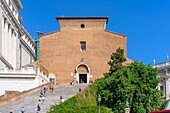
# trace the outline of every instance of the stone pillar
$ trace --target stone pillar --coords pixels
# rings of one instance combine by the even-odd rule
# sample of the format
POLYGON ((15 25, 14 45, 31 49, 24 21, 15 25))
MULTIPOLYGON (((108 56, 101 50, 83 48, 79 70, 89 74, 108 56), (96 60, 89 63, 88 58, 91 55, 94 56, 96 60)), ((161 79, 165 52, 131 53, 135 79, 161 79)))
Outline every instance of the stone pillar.
POLYGON ((5 23, 4 30, 4 56, 7 60, 7 48, 8 42, 7 44, 8 37, 7 33, 8 35, 8 23, 6 19, 5 23))
POLYGON ((89 83, 90 79, 90 75, 91 74, 87 73, 87 83, 89 83))
POLYGON ((130 113, 130 108, 125 108, 125 113, 130 113))
POLYGON ((15 59, 15 51, 14 53, 15 49, 15 42, 14 38, 15 40, 14 29, 12 29, 11 38, 11 55, 12 53, 11 57, 12 61, 12 65, 15 69, 16 60, 15 59))
POLYGON ((1 45, 0 43, 1 47, 1 53, 4 54, 4 41, 3 43, 4 39, 4 15, 2 15, 2 22, 0 28, 1 26, 0 30, 1 28, 0 34, 1 32, 1 37, 0 35, 1 41, 0 40, 1 45))
POLYGON ((79 73, 76 73, 76 82, 78 82, 78 85, 80 83, 79 78, 79 73))
POLYGON ((169 98, 169 78, 166 78, 166 82, 165 86, 166 90, 165 89, 166 93, 165 91, 166 96, 166 100, 170 99, 169 98))
POLYGON ((14 64, 15 62, 14 68, 17 68, 17 54, 16 56, 17 52, 17 39, 16 35, 17 37, 15 30, 14 32, 14 36, 13 34, 14 38, 14 43, 13 41, 14 45, 14 61, 15 59, 14 64))
POLYGON ((11 65, 13 63, 11 62, 12 60, 11 61, 12 53, 11 54, 12 46, 12 38, 11 33, 12 35, 12 28, 10 24, 9 26, 8 29, 9 27, 8 32, 8 61, 11 65))

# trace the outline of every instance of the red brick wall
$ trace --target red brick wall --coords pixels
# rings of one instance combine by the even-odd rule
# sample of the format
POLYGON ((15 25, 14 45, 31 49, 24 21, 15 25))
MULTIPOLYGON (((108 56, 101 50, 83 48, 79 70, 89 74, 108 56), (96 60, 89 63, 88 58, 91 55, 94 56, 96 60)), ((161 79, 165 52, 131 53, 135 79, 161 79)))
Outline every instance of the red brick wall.
POLYGON ((56 32, 45 35, 41 37, 40 42, 40 56, 41 64, 50 72, 55 74, 56 76, 56 82, 59 83, 69 83, 71 79, 72 80, 74 79, 75 80, 73 76, 70 74, 75 72, 75 70, 76 66, 81 63, 82 58, 83 58, 83 62, 89 66, 90 70, 90 75, 93 75, 92 80, 99 77, 103 77, 103 73, 107 72, 109 70, 109 66, 107 63, 110 59, 111 54, 116 51, 119 47, 125 50, 125 58, 126 56, 126 36, 119 34, 107 31, 104 30, 105 25, 105 21, 101 21, 101 23, 99 20, 93 21, 71 21, 67 22, 69 21, 63 20, 65 21, 60 21, 62 29, 61 31, 56 32), (80 41, 86 41, 86 51, 84 52, 80 51, 80 41), (86 28, 80 28, 80 25, 84 22, 85 22, 85 24, 86 28), (51 59, 55 61, 54 63, 50 63, 51 59))

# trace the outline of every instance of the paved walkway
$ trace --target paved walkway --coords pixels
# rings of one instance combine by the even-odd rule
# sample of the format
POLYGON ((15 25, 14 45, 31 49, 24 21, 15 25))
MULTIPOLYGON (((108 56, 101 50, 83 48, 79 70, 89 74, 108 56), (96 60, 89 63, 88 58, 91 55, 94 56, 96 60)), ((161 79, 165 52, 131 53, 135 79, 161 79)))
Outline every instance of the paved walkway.
POLYGON ((40 102, 38 101, 39 97, 39 93, 41 92, 37 92, 33 94, 30 96, 28 96, 23 99, 12 103, 8 105, 4 106, 0 108, 0 113, 9 113, 10 109, 14 110, 13 111, 13 113, 21 113, 21 108, 23 105, 25 109, 25 113, 36 113, 36 108, 38 104, 39 104, 41 108, 41 112, 39 113, 45 113, 49 110, 52 105, 59 104, 60 102, 60 96, 63 96, 65 99, 66 100, 77 94, 79 90, 80 87, 82 90, 90 84, 76 84, 74 85, 58 85, 54 86, 54 90, 53 92, 48 90, 46 94, 46 97, 44 102, 40 102))

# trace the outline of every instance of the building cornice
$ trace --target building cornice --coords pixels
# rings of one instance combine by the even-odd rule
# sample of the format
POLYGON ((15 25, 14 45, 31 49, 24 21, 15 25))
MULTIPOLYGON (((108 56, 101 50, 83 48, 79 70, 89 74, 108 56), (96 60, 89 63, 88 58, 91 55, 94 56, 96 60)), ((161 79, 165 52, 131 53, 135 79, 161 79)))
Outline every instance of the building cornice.
POLYGON ((20 26, 22 30, 26 35, 29 39, 35 48, 35 43, 32 39, 28 32, 27 32, 23 26, 20 26))
POLYGON ((100 19, 106 19, 106 23, 108 23, 108 16, 60 16, 55 18, 57 19, 55 20, 64 20, 62 19, 70 20, 79 19, 77 20, 82 20, 89 19, 87 20, 91 19, 89 20, 100 19))
POLYGON ((22 4, 21 4, 20 0, 12 0, 14 1, 16 5, 19 10, 23 8, 22 4))
POLYGON ((106 32, 113 34, 119 35, 127 38, 127 36, 126 35, 115 32, 114 32, 107 30, 103 30, 106 32))
POLYGON ((22 42, 22 46, 23 44, 25 48, 26 47, 32 55, 35 59, 36 58, 35 53, 25 41, 21 38, 20 39, 21 44, 22 42))
POLYGON ((11 19, 11 23, 14 24, 13 27, 18 26, 15 28, 17 28, 19 33, 22 34, 21 31, 25 33, 29 38, 29 39, 34 46, 35 46, 35 44, 31 37, 21 24, 20 24, 11 11, 6 2, 7 1, 2 0, 2 4, 6 7, 3 7, 7 10, 3 11, 8 13, 5 15, 10 16, 9 18, 11 19))

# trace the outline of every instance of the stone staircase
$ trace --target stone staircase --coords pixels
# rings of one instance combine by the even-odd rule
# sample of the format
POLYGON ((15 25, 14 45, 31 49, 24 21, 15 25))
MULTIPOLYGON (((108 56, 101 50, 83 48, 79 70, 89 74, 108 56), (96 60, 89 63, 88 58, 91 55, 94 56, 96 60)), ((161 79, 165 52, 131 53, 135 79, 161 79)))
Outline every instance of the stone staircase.
POLYGON ((36 92, 30 96, 28 96, 21 100, 17 101, 14 102, 8 105, 4 106, 0 108, 0 113, 9 113, 11 108, 13 112, 14 113, 21 113, 21 108, 23 105, 25 109, 25 113, 36 113, 36 108, 38 104, 39 104, 41 108, 41 112, 39 113, 47 113, 47 112, 50 108, 52 106, 60 103, 60 96, 63 96, 65 100, 66 100, 77 94, 79 92, 79 88, 83 89, 82 90, 88 86, 90 84, 76 84, 74 85, 55 85, 54 87, 54 91, 52 91, 48 90, 46 93, 46 97, 44 102, 40 102, 38 101, 40 92, 36 92))

